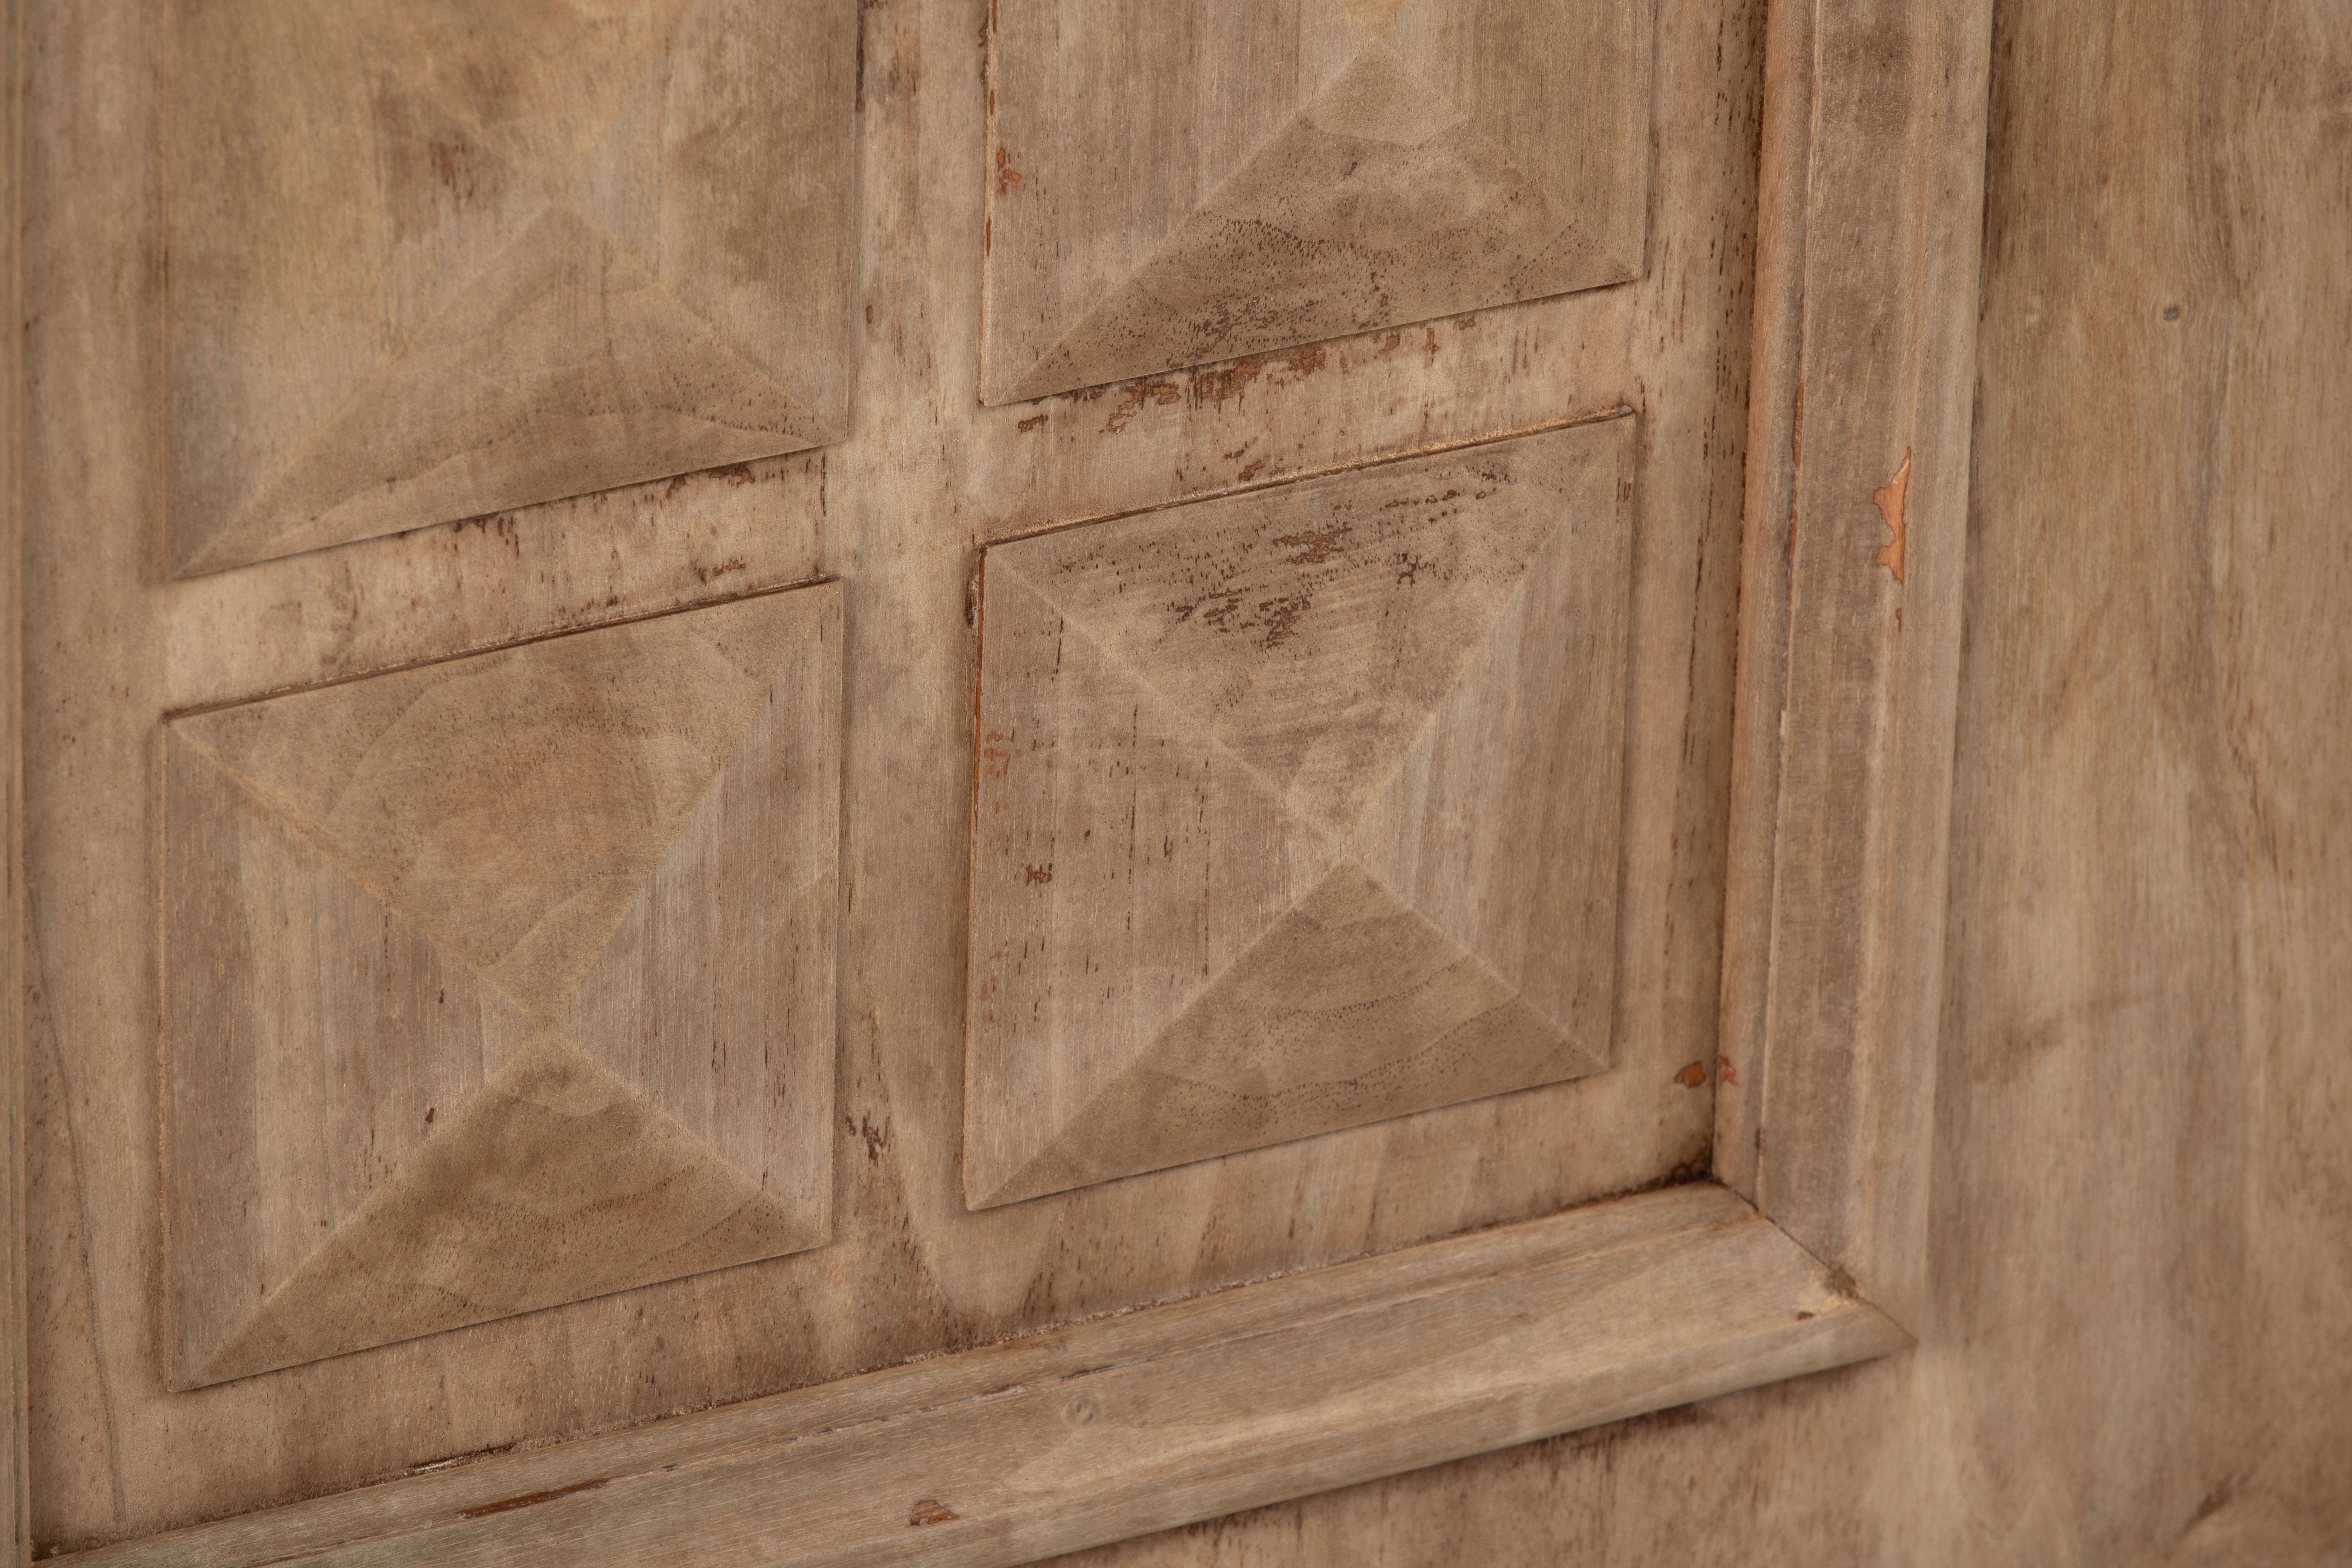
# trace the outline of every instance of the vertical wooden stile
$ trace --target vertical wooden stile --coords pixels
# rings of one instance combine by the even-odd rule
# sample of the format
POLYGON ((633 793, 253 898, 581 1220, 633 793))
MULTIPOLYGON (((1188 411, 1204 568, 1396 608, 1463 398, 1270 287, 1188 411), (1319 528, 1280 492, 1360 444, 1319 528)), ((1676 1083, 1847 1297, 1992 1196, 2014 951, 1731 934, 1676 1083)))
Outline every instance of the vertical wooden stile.
POLYGON ((1769 36, 1756 388, 1751 406, 1745 572, 1716 1172, 1898 1321, 1916 1330, 1926 1296, 1926 1215, 1968 497, 1990 25, 1986 0, 1921 0, 1891 8, 1822 0, 1774 10, 1769 36))
POLYGON ((5 1465, 5 1489, 0 1507, 9 1563, 25 1563, 30 1559, 26 1252, 26 1159, 23 1037, 24 999, 22 693, 22 564, 20 515, 22 487, 20 166, 23 150, 21 9, 15 0, 0 0, 0 301, 5 301, 5 332, 0 332, 0 1126, 5 1126, 5 1151, 0 1152, 0 1197, 5 1200, 5 1230, 0 1237, 0 1329, 5 1329, 5 1406, 0 1406, 0 1463, 5 1465))

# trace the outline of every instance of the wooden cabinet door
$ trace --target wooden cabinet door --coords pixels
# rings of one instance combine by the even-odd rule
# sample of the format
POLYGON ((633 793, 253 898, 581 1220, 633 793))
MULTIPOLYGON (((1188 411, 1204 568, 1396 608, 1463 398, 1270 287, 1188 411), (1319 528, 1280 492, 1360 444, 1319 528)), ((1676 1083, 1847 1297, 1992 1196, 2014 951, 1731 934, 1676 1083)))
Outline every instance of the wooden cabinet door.
POLYGON ((1867 29, 1698 0, 1202 0, 1141 8, 1028 0, 173 0, 24 5, 22 689, 24 1547, 87 1563, 1016 1563, 1897 1350, 1918 1291, 1917 1133, 1937 931, 1888 911, 1891 888, 1939 875, 1967 366, 1981 15, 1925 0, 1867 29))

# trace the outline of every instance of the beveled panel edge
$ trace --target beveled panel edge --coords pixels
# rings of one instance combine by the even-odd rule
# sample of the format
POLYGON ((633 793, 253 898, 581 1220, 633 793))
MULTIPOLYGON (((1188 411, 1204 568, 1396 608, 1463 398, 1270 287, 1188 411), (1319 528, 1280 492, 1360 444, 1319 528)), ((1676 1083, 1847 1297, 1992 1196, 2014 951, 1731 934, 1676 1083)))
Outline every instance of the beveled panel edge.
POLYGON ((1751 395, 1714 1172, 1907 1327, 1916 1330, 1926 1303, 1927 1206, 1966 550, 1990 54, 1991 0, 1906 0, 1892 8, 1816 0, 1771 8, 1768 32, 1754 391, 1751 395))
MULTIPOLYGON (((1616 539, 1620 579, 1631 574, 1636 422, 1633 410, 1622 406, 1600 416, 1562 419, 1537 427, 1380 456, 1361 462, 1133 510, 1112 517, 1059 522, 1021 534, 985 542, 970 588, 972 615, 982 645, 976 697, 981 721, 973 770, 972 847, 974 877, 980 877, 983 854, 990 848, 990 779, 1001 775, 1003 752, 991 749, 996 737, 988 736, 992 663, 988 635, 989 562, 1001 556, 1014 561, 1025 558, 1024 547, 1047 543, 1084 530, 1150 521, 1162 511, 1199 512, 1199 538, 1205 542, 1234 514, 1225 503, 1305 490, 1325 480, 1379 479, 1384 470, 1425 471, 1432 461, 1491 449, 1521 448, 1528 462, 1539 466, 1546 460, 1531 448, 1537 441, 1557 442, 1573 433, 1596 443, 1589 452, 1578 447, 1546 446, 1565 465, 1592 464, 1596 473, 1613 458, 1613 483, 1606 487, 1614 515, 1577 531, 1616 539), (1613 449, 1597 444, 1614 437, 1613 449)), ((1568 1082, 1609 1069, 1615 1058, 1605 1026, 1597 1048, 1581 1040, 1576 1047, 1577 1065, 1557 1077, 1534 1081, 1493 1085, 1428 1104, 1394 1107, 1324 1127, 1286 1131, 1226 1149, 1137 1160, 1130 1165, 1080 1172, 1073 1166, 1042 1179, 1014 1175, 1001 1157, 1002 1125, 1009 1120, 1000 1100, 1007 1091, 1001 1063, 984 1072, 981 1013, 1002 976, 982 952, 982 885, 976 879, 972 895, 969 990, 965 1013, 964 1063, 967 1097, 963 1167, 968 1206, 978 1211, 1113 1181, 1145 1178, 1193 1163, 1213 1160, 1406 1116, 1425 1115, 1495 1097, 1568 1082), (976 1108, 985 1102, 997 1114, 984 1120, 976 1108), (975 1148, 989 1147, 992 1158, 976 1160, 975 1148)), ((1629 675, 1631 629, 1622 627, 1614 668, 1608 677, 1611 692, 1621 695, 1629 675)), ((1623 746, 1625 719, 1620 697, 1618 700, 1612 752, 1623 746)), ((1029 868, 1031 883, 1053 881, 1051 864, 1029 868)), ((1629 584, 1622 580, 1599 596, 1622 603, 1629 584)), ((1013 569, 1011 579, 1036 594, 1042 587, 1013 569)), ((1050 1049, 1050 1032, 1031 1043, 1036 1049, 1050 1049)), ((1605 570, 1609 549, 1602 545, 1595 569, 1605 570)), ((1458 682, 1438 704, 1454 702, 1461 689, 1458 682)), ((1220 982, 1233 974, 1243 960, 1237 959, 1220 974, 1220 982)), ((1311 563, 1321 568, 1328 559, 1319 547, 1311 563)), ((1541 484, 1543 479, 1534 474, 1520 476, 1528 484, 1541 484)), ((1253 939, 1251 952, 1263 952, 1264 943, 1253 939)), ((1608 945, 1613 954, 1617 941, 1612 928, 1608 945)), ((1297 913, 1307 894, 1283 918, 1297 913)), ((1344 548, 1332 551, 1329 560, 1349 553, 1344 548)), ((1556 537, 1538 550, 1557 549, 1556 537)), ((1619 881, 1612 907, 1623 896, 1619 881)), ((1622 859, 1622 840, 1612 859, 1622 859)), ((1053 665, 1057 672, 1062 662, 1057 653, 1053 665)), ((1049 742, 1048 753, 1061 748, 1049 742)), ((1060 785, 1046 794, 1063 793, 1060 785)))
POLYGON ((652 1564, 1015 1564, 1872 1358, 1908 1345, 1909 1336, 1730 1190, 1705 1182, 1595 1204, 1574 1211, 565 1445, 428 1470, 368 1488, 57 1559, 88 1568, 235 1563, 551 1565, 597 1557, 652 1564))
POLYGON ((314 672, 171 706, 157 714, 158 722, 167 724, 194 716, 320 690, 550 642, 809 589, 837 587, 845 581, 839 576, 820 573, 806 577, 649 608, 632 608, 603 619, 524 629, 510 635, 421 652, 321 674, 314 672))
POLYGON ((1255 476, 1246 482, 1204 488, 1139 504, 1078 513, 1048 521, 987 531, 974 542, 980 552, 1083 527, 1109 523, 1206 502, 1252 495, 1412 460, 1637 416, 1637 410, 1623 399, 1613 398, 1602 405, 1519 426, 1486 429, 1377 450, 1341 461, 1321 463, 1255 476))
POLYGON ((241 701, 827 580, 822 563, 827 447, 366 539, 192 577, 158 580, 167 651, 167 710, 174 712, 241 701))

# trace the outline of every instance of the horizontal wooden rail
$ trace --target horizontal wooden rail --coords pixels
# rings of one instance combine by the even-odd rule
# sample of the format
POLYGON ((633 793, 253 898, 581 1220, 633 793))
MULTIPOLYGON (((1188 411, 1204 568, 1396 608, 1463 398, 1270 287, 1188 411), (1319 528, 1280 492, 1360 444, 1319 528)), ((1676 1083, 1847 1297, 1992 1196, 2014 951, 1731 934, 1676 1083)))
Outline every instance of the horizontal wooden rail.
POLYGON ((1013 1564, 1621 1418, 1883 1353, 1908 1339, 1734 1193, 1708 1183, 1616 1200, 1565 1214, 531 1453, 491 1458, 64 1559, 89 1568, 159 1564, 436 1565, 454 1568, 610 1562, 646 1565, 1013 1564))

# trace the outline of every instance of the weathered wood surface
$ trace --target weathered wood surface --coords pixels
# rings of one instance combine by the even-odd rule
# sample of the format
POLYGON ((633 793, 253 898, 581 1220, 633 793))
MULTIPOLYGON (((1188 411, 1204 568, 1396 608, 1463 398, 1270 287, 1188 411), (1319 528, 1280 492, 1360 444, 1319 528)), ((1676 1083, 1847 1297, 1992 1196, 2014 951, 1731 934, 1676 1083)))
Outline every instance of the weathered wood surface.
POLYGON ((2341 500, 2352 488, 2352 382, 2348 380, 2352 14, 2292 0, 2052 6, 2000 0, 1996 12, 1987 235, 1942 1042, 1921 1344, 1902 1357, 1081 1556, 1068 1568, 1256 1568, 1862 1563, 2324 1567, 2352 1558, 2352 1363, 2341 1343, 2352 1284, 2352 1056, 2344 1047, 2352 948, 2351 542, 2341 500))
POLYGON ((1635 428, 1622 417, 1405 460, 993 546, 983 559, 966 1151, 967 1196, 994 1205, 1591 1073, 1607 1066, 1613 1011, 1635 428))
POLYGON ((27 932, 24 888, 23 665, 24 332, 22 192, 26 62, 23 6, 16 0, 0 0, 0 300, 6 307, 0 339, 0 1552, 12 1565, 30 1557, 31 1541, 27 1309, 26 1062, 27 932))
POLYGON ((1983 164, 1990 0, 1874 10, 1793 5, 1775 11, 1763 250, 1775 268, 1759 318, 1742 600, 1741 668, 1717 1109, 1717 1171, 1900 1321, 1916 1325, 1923 1299, 1934 1047, 1941 996, 1945 869, 1962 602, 1983 164))
POLYGON ((166 1145, 174 1384, 202 1384, 821 1244, 831 1225, 839 784, 840 591, 831 584, 609 627, 173 719, 163 739, 166 1145))
POLYGON ((158 597, 163 710, 178 711, 360 677, 423 661, 501 647, 551 632, 622 622, 727 596, 804 583, 820 577, 827 485, 824 453, 767 459, 362 542, 273 563, 267 574, 214 574, 187 579, 158 597))
POLYGON ((1760 1376, 1790 1376, 1885 1352, 1905 1338, 1883 1315, 1834 1287, 1828 1271, 1727 1189, 1703 1183, 1304 1275, 536 1454, 503 1458, 73 1558, 89 1568, 236 1563, 533 1565, 598 1560, 718 1568, 888 1563, 1003 1568, 1074 1546, 1685 1401, 1760 1376))
POLYGON ((1756 80, 1754 17, 1685 0, 1660 8, 1649 271, 1639 282, 1016 407, 976 406, 983 117, 981 0, 912 0, 864 8, 858 386, 849 438, 822 453, 510 514, 482 527, 428 529, 195 579, 159 572, 156 14, 132 0, 35 8, 32 286, 28 574, 28 881, 39 938, 31 1139, 37 1537, 58 1546, 116 1539, 308 1496, 464 1454, 584 1434, 813 1384, 1069 1321, 1533 1216, 1655 1182, 1706 1157, 1713 1096, 1679 1076, 1712 1051, 1747 343, 1756 80), (819 1249, 178 1394, 163 1391, 158 1351, 156 897, 151 773, 162 715, 824 574, 845 584, 845 820, 836 1239, 819 1249), (1589 416, 1627 405, 1638 414, 1616 1064, 1611 1072, 973 1215, 959 1168, 974 648, 970 589, 982 541, 1589 416))
POLYGON ((1484 4, 1450 0, 1224 0, 1139 10, 998 0, 989 9, 987 264, 982 387, 988 402, 1015 401, 1636 278, 1643 272, 1651 169, 1653 0, 1484 4))
POLYGON ((856 23, 851 0, 602 0, 556 6, 515 0, 277 0, 225 6, 178 0, 162 9, 169 561, 173 572, 201 572, 662 476, 770 457, 839 437, 848 420, 856 23))

